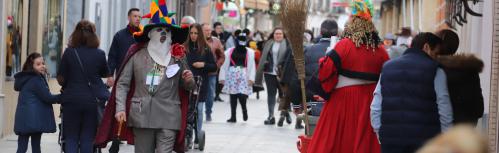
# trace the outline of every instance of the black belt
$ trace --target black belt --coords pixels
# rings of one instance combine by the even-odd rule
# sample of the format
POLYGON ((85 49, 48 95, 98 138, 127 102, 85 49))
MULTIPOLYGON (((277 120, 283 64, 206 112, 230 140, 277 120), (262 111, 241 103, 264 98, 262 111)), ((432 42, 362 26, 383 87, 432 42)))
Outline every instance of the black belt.
MULTIPOLYGON (((342 68, 341 63, 341 59, 338 53, 333 49, 333 50, 328 53, 327 56, 332 59, 338 72, 337 74, 345 76, 350 78, 354 78, 359 79, 371 81, 378 81, 379 79, 379 74, 363 72, 361 72, 349 70, 342 68)), ((329 79, 324 79, 327 80, 329 79)))

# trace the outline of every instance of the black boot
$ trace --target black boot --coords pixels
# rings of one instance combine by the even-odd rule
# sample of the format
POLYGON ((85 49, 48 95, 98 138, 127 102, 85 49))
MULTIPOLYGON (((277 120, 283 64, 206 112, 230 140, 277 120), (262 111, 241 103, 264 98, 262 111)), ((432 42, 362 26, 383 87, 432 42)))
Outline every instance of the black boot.
POLYGON ((295 125, 295 129, 303 129, 304 127, 302 124, 302 120, 298 118, 297 117, 295 125))
POLYGON ((236 121, 236 112, 237 104, 236 95, 230 95, 230 105, 231 115, 230 119, 227 120, 227 122, 231 123, 235 123, 236 121))
POLYGON ((274 125, 275 123, 275 118, 274 117, 271 117, 267 118, 264 122, 265 125, 274 125))
POLYGON ((219 97, 218 96, 214 98, 214 101, 224 102, 224 100, 223 100, 219 97))
POLYGON ((232 123, 236 123, 237 122, 236 119, 236 112, 235 111, 231 111, 231 116, 227 121, 227 122, 232 123))
POLYGON ((236 123, 237 122, 235 117, 232 117, 228 119, 227 122, 230 123, 236 123))
POLYGON ((289 112, 287 110, 285 113, 286 122, 289 124, 293 123, 292 122, 292 120, 289 112))
POLYGON ((246 121, 248 120, 248 115, 246 110, 244 110, 243 113, 243 120, 246 121))
POLYGON ((236 111, 233 109, 231 109, 231 116, 227 121, 227 122, 232 123, 236 123, 236 111))
POLYGON ((283 112, 282 110, 277 124, 278 127, 282 127, 283 125, 283 123, 286 117, 285 114, 284 110, 283 112))

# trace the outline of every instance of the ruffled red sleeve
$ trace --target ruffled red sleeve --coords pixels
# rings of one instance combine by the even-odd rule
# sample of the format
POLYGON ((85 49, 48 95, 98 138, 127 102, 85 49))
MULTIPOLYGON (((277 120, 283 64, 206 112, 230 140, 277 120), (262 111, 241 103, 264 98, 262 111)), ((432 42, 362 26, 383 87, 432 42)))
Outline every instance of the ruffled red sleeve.
MULTIPOLYGON (((321 83, 321 85, 324 91, 329 94, 334 90, 338 82, 338 70, 332 58, 329 57, 330 52, 326 56, 319 59, 319 68, 318 77, 321 83)), ((344 39, 339 41, 336 45, 334 49, 341 59, 341 57, 347 50, 346 51, 347 44, 348 44, 346 39, 344 39)))
POLYGON ((327 56, 326 57, 322 57, 319 61, 319 68, 318 77, 321 83, 321 85, 323 89, 326 93, 331 93, 334 89, 336 86, 338 82, 338 79, 337 70, 334 63, 332 59, 327 56))

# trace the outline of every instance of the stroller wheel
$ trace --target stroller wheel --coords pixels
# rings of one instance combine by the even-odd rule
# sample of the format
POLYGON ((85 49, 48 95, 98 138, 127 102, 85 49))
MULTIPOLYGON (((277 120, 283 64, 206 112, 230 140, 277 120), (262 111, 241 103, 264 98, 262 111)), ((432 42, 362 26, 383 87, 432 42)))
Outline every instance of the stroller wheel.
POLYGON ((205 146, 205 141, 206 139, 205 132, 203 129, 200 133, 199 139, 198 140, 199 144, 199 148, 197 148, 201 151, 203 151, 205 146))

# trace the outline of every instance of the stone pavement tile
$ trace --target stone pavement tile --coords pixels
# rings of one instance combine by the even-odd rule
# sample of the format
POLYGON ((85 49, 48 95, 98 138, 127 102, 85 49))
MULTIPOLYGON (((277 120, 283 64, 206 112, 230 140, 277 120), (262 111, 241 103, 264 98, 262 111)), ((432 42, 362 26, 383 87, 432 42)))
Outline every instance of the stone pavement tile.
MULTIPOLYGON (((294 130, 294 123, 290 125, 285 123, 283 127, 278 127, 275 125, 264 125, 263 122, 267 116, 267 110, 266 93, 262 92, 260 96, 260 100, 256 100, 255 95, 251 96, 248 102, 248 106, 249 120, 245 122, 242 119, 241 107, 238 105, 238 123, 226 123, 226 120, 229 118, 230 112, 229 100, 228 95, 221 95, 225 102, 215 102, 212 115, 213 121, 204 123, 203 127, 206 132, 206 146, 204 151, 194 150, 189 151, 189 153, 298 153, 296 145, 298 135, 302 134, 304 130, 294 130)), ((60 148, 57 142, 57 133, 45 134, 42 137, 42 152, 47 153, 55 153, 60 152, 60 148)), ((17 148, 17 136, 8 136, 0 140, 0 153, 14 153, 17 148)), ((128 145, 124 144, 120 146, 120 153, 133 153, 134 149, 133 145, 128 145)), ((108 153, 108 147, 102 151, 108 153)))

